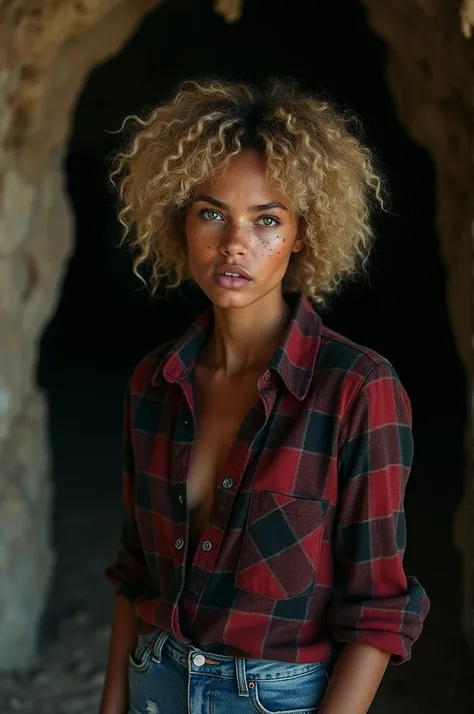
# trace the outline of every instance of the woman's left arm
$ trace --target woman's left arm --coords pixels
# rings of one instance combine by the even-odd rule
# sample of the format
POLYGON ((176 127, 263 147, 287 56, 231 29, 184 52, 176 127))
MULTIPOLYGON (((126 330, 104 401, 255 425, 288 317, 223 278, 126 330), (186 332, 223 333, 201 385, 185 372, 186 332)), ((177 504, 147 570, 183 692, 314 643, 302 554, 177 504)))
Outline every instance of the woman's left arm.
POLYGON ((342 651, 338 659, 329 683, 319 714, 366 714, 376 693, 389 661, 390 655, 370 645, 362 644, 347 644, 342 651))
POLYGON ((389 362, 382 360, 374 364, 360 386, 341 424, 340 443, 338 458, 339 497, 334 547, 336 595, 328 610, 328 625, 336 640, 345 644, 337 663, 319 714, 366 714, 389 661, 397 664, 409 659, 412 645, 419 635, 429 607, 428 597, 416 579, 405 575, 403 561, 406 540, 404 496, 413 456, 411 405, 397 374, 389 362))

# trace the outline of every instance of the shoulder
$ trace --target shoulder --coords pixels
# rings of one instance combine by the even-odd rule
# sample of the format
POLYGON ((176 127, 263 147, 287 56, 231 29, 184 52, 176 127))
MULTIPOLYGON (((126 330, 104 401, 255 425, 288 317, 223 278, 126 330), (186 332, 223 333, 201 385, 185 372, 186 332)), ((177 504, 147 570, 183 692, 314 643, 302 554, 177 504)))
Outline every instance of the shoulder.
POLYGON ((337 404, 336 410, 342 420, 353 408, 370 408, 371 404, 385 405, 396 404, 398 412, 411 413, 411 408, 409 398, 394 367, 388 359, 376 351, 358 343, 323 325, 321 331, 321 339, 313 376, 314 394, 323 389, 332 404, 337 404))
POLYGON ((176 338, 163 343, 142 358, 135 367, 130 378, 129 383, 131 392, 137 394, 146 394, 152 386, 156 376, 160 375, 160 371, 171 353, 176 342, 176 338))
POLYGON ((384 375, 399 379, 396 371, 388 359, 373 349, 355 342, 347 337, 323 325, 321 332, 321 341, 315 365, 315 373, 326 371, 336 371, 356 383, 361 384, 384 375))

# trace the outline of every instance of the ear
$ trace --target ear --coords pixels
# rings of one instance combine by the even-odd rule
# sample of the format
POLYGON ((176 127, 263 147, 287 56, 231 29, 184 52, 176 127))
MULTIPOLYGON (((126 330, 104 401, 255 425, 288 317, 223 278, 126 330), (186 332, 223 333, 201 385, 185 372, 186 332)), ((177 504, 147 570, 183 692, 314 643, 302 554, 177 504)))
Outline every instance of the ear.
POLYGON ((302 249, 304 244, 304 240, 301 238, 297 237, 293 246, 292 251, 294 253, 299 253, 302 249))

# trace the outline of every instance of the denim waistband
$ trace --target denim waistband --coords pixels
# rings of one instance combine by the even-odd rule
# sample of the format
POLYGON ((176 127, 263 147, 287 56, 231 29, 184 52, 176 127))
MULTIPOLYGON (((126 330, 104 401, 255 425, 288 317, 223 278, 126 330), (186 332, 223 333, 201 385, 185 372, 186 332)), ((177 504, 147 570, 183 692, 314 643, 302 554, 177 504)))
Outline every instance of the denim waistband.
POLYGON ((293 679, 319 669, 331 667, 332 663, 328 662, 297 664, 278 661, 241 658, 214 654, 189 645, 185 645, 179 642, 167 632, 161 631, 153 634, 140 636, 140 640, 143 646, 150 650, 154 659, 160 662, 163 656, 170 656, 188 669, 193 674, 200 674, 237 679, 240 694, 248 696, 248 683, 252 681, 293 679))

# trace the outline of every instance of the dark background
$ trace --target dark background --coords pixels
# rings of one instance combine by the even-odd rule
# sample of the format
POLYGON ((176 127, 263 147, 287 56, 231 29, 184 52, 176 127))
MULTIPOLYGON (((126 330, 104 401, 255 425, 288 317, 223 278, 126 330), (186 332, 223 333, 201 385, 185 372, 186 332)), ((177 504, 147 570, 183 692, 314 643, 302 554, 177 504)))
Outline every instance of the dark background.
POLYGON ((111 593, 101 574, 116 545, 120 520, 120 468, 121 402, 126 380, 140 356, 171 336, 180 334, 206 303, 195 288, 189 287, 151 299, 133 275, 130 255, 118 246, 120 232, 116 217, 116 198, 107 184, 107 166, 124 138, 116 132, 127 114, 141 113, 169 96, 181 80, 210 73, 259 83, 269 76, 292 76, 305 88, 321 93, 360 116, 367 141, 387 179, 391 198, 390 212, 374 219, 377 238, 369 279, 347 287, 323 316, 327 325, 387 356, 399 373, 413 403, 416 457, 407 497, 409 540, 406 569, 414 570, 431 595, 433 609, 414 666, 428 674, 435 650, 443 658, 451 647, 460 653, 460 557, 450 546, 453 511, 461 496, 463 477, 462 431, 465 423, 466 380, 454 343, 445 300, 446 269, 442 262, 436 229, 433 167, 429 155, 412 141, 397 119, 385 76, 386 54, 383 42, 369 29, 362 6, 353 0, 271 0, 246 0, 243 19, 232 27, 214 13, 210 0, 174 0, 163 3, 143 24, 121 53, 92 72, 78 101, 66 161, 68 188, 75 217, 76 241, 56 313, 43 337, 38 370, 39 381, 49 395, 56 496, 54 538, 59 559, 44 628, 45 638, 52 637, 59 619, 79 606, 91 608, 100 622, 110 616, 111 593))

